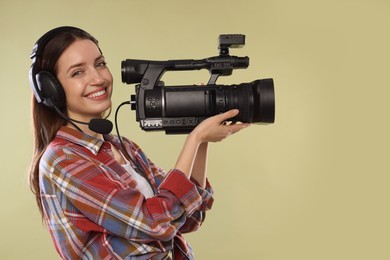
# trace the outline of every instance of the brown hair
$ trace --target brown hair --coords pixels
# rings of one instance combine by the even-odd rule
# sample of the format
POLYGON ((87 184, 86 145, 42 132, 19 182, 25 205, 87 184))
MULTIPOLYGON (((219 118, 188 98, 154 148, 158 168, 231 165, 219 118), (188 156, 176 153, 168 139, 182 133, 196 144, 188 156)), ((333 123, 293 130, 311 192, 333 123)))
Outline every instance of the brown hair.
MULTIPOLYGON (((41 201, 39 179, 39 166, 41 158, 47 147, 54 138, 59 128, 67 122, 53 110, 47 107, 43 103, 38 103, 34 95, 32 98, 32 113, 33 135, 34 140, 33 147, 33 155, 29 173, 29 179, 30 187, 35 196, 38 207, 42 217, 43 217, 43 210, 41 201)), ((98 46, 98 41, 92 36, 83 30, 76 28, 68 28, 70 29, 60 31, 49 39, 45 46, 39 46, 42 50, 40 56, 36 58, 34 65, 36 68, 36 72, 43 71, 50 72, 53 76, 57 76, 57 62, 62 53, 74 42, 79 39, 87 39, 92 41, 98 46)), ((66 113, 66 108, 61 112, 66 113)))

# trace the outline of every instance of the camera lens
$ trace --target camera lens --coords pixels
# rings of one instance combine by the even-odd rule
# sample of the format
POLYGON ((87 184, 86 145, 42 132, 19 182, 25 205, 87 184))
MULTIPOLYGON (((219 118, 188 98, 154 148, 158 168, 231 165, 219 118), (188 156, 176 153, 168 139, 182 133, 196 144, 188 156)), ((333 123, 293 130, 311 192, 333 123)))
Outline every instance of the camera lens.
POLYGON ((253 122, 274 123, 275 117, 275 101, 274 86, 273 79, 269 79, 257 80, 251 83, 253 91, 254 99, 254 113, 253 122))
POLYGON ((228 120, 235 122, 237 121, 249 123, 273 123, 275 115, 275 103, 273 79, 256 80, 250 83, 242 83, 238 85, 217 85, 195 86, 158 86, 151 90, 145 90, 145 114, 146 118, 186 118, 193 117, 203 119, 233 109, 239 109, 240 113, 235 117, 228 120), (159 100, 158 105, 153 106, 155 100, 159 100))
POLYGON ((237 121, 251 123, 273 123, 275 115, 275 103, 273 79, 263 79, 261 80, 257 80, 250 83, 244 83, 237 85, 218 87, 216 94, 216 99, 215 103, 218 111, 212 114, 217 114, 217 112, 224 112, 236 108, 241 112, 235 117, 230 120, 234 122, 237 121))

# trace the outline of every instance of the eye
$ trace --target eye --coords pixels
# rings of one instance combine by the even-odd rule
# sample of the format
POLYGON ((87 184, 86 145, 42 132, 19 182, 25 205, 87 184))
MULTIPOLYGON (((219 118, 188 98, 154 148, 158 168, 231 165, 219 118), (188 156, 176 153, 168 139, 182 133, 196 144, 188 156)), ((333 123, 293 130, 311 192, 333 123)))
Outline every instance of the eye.
POLYGON ((83 72, 82 70, 77 70, 73 72, 72 72, 71 76, 74 77, 80 76, 83 72))
POLYGON ((96 67, 104 68, 108 65, 107 64, 104 60, 100 60, 102 61, 98 61, 96 64, 96 67))

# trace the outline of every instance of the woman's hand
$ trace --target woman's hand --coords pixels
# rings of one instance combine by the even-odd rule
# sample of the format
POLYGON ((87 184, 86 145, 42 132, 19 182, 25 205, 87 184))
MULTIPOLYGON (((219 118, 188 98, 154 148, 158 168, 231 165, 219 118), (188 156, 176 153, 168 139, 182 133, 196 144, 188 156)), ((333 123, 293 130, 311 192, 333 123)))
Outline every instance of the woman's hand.
POLYGON ((235 116, 240 112, 236 109, 234 109, 226 112, 206 119, 197 126, 187 137, 185 143, 176 163, 175 168, 183 172, 188 178, 193 174, 193 176, 203 188, 205 185, 206 172, 205 170, 206 166, 207 148, 207 142, 218 142, 250 125, 251 124, 223 124, 229 119, 235 116), (196 160, 195 170, 193 173, 193 167, 196 160))
POLYGON ((212 142, 218 142, 239 131, 251 125, 247 123, 237 124, 222 124, 229 119, 235 116, 239 113, 238 109, 233 109, 224 113, 216 115, 212 117, 206 119, 199 124, 190 134, 195 136, 199 143, 212 142))

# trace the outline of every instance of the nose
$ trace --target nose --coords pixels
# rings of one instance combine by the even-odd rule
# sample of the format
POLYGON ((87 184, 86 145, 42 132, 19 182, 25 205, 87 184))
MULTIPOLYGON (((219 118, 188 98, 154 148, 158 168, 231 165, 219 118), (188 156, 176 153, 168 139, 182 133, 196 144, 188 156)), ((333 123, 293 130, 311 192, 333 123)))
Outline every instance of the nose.
POLYGON ((101 70, 95 68, 91 70, 90 85, 95 86, 99 86, 103 84, 105 80, 104 75, 101 70))

